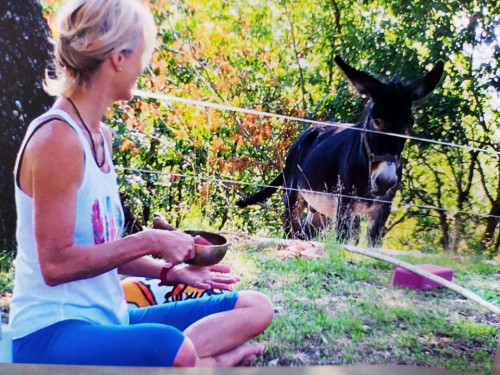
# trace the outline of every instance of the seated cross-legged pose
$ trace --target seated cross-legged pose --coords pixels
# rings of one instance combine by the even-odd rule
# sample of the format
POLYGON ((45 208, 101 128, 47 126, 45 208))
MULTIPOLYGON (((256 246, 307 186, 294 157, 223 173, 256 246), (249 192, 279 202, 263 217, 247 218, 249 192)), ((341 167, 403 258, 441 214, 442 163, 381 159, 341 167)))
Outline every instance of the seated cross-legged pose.
POLYGON ((58 38, 55 51, 56 75, 45 79, 46 90, 57 97, 53 107, 30 125, 19 153, 15 171, 16 188, 18 254, 15 262, 16 272, 10 318, 14 334, 13 361, 19 363, 137 366, 230 366, 248 364, 264 349, 261 345, 246 342, 266 329, 272 320, 273 310, 268 297, 256 291, 231 292, 207 298, 166 304, 128 311, 118 274, 162 279, 166 283, 184 283, 203 288, 226 288, 237 280, 225 266, 197 267, 180 264, 194 256, 194 239, 180 231, 149 230, 122 238, 123 216, 111 153, 111 132, 100 120, 114 101, 130 99, 133 86, 151 55, 156 32, 152 16, 139 0, 75 0, 66 4, 59 12, 58 38), (153 254, 165 260, 154 259, 153 254))

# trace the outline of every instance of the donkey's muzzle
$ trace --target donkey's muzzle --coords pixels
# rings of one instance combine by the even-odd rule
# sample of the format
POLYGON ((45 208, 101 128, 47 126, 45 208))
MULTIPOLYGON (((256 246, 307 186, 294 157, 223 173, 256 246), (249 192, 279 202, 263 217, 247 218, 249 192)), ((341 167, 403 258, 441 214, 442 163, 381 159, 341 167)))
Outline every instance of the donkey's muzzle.
POLYGON ((371 182, 373 194, 377 196, 382 196, 386 195, 388 191, 396 186, 398 182, 397 170, 397 166, 395 162, 389 161, 384 161, 379 163, 373 171, 372 170, 371 182))

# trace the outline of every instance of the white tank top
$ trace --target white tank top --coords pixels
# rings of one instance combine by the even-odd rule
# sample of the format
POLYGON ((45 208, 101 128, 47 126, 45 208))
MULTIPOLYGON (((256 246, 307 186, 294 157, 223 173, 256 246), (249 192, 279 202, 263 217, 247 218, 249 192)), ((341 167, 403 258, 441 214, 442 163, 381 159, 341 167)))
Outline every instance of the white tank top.
POLYGON ((109 173, 102 172, 95 162, 90 146, 81 129, 67 113, 59 109, 52 109, 32 122, 29 127, 19 152, 15 170, 15 195, 17 211, 17 227, 16 236, 18 244, 18 250, 15 262, 15 279, 13 295, 10 304, 10 323, 13 329, 14 339, 23 337, 42 328, 63 320, 74 319, 84 320, 97 324, 128 324, 127 306, 117 270, 115 269, 95 277, 66 283, 55 286, 48 286, 44 281, 41 271, 34 232, 33 199, 23 192, 19 187, 17 178, 19 162, 27 142, 34 131, 46 120, 57 117, 62 119, 71 126, 80 139, 84 153, 84 174, 82 184, 78 191, 74 243, 80 245, 91 245, 113 241, 122 236, 124 218, 118 191, 116 174, 112 162, 111 153, 106 143, 104 153, 110 167, 109 173))

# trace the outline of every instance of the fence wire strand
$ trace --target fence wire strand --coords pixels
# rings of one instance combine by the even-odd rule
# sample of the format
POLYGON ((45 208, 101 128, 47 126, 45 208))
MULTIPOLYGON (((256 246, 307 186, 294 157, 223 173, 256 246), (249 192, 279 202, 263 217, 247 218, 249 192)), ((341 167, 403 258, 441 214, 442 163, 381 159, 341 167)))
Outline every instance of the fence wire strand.
POLYGON ((355 128, 350 124, 332 122, 320 121, 279 114, 239 107, 221 104, 200 100, 189 99, 160 93, 155 93, 137 89, 132 91, 134 97, 154 99, 161 101, 174 102, 178 102, 190 105, 218 109, 222 111, 228 111, 255 115, 257 116, 278 118, 284 120, 308 123, 314 125, 330 126, 345 129, 351 129, 357 131, 365 131, 370 133, 379 134, 427 143, 448 147, 464 149, 468 151, 473 151, 492 154, 500 156, 500 152, 494 150, 447 142, 434 140, 402 134, 392 133, 367 129, 355 128))
MULTIPOLYGON (((121 170, 129 172, 156 174, 172 177, 186 178, 225 184, 250 186, 260 188, 274 188, 278 190, 301 191, 300 189, 292 188, 286 188, 282 186, 276 186, 264 184, 246 182, 242 181, 207 176, 193 175, 178 173, 166 172, 154 170, 138 169, 127 167, 117 167, 117 170, 121 170)), ((401 202, 396 207, 418 208, 417 209, 441 211, 449 213, 453 215, 460 214, 471 216, 476 216, 482 218, 493 218, 499 220, 500 216, 483 213, 477 213, 461 210, 452 210, 445 208, 436 206, 424 205, 417 205, 401 202)), ((346 198, 363 201, 377 203, 385 203, 394 205, 394 202, 386 200, 374 198, 370 198, 350 195, 346 195, 338 193, 332 193, 317 191, 313 191, 307 190, 308 193, 312 193, 324 196, 329 196, 335 198, 346 198)))

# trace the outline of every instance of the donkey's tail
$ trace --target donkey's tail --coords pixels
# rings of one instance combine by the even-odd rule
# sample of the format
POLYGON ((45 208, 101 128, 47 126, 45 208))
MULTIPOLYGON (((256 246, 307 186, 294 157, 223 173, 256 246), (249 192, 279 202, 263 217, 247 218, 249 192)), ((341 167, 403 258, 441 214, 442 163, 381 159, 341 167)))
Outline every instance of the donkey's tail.
POLYGON ((260 191, 255 194, 240 200, 236 202, 236 205, 241 208, 247 207, 249 205, 255 204, 259 202, 263 201, 268 198, 274 193, 275 193, 279 186, 283 184, 284 179, 283 176, 283 172, 281 172, 271 183, 260 191))

